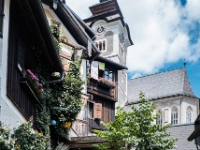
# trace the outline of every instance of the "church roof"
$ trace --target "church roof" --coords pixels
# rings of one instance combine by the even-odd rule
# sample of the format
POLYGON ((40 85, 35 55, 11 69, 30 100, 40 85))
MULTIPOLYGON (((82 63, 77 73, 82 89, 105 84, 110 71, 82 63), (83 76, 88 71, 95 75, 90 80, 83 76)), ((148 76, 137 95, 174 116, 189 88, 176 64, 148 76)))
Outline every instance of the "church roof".
POLYGON ((196 97, 193 92, 187 75, 186 70, 185 68, 178 68, 180 69, 176 69, 168 71, 142 77, 133 79, 128 81, 128 104, 135 103, 137 103, 139 99, 139 94, 141 90, 145 95, 146 99, 154 100, 157 99, 166 98, 176 96, 183 96, 181 95, 192 97, 196 97))

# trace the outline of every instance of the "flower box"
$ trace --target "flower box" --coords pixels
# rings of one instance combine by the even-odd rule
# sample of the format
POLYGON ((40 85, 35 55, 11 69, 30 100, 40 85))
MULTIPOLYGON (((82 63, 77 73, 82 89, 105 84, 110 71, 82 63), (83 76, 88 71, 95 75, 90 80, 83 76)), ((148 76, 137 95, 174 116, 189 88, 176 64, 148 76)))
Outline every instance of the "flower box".
POLYGON ((114 83, 104 78, 99 78, 98 83, 98 85, 104 88, 108 89, 112 89, 114 87, 114 83))
POLYGON ((26 76, 26 78, 22 78, 21 80, 21 84, 31 93, 37 102, 42 99, 44 95, 44 91, 43 86, 39 81, 39 78, 29 69, 27 69, 26 76))

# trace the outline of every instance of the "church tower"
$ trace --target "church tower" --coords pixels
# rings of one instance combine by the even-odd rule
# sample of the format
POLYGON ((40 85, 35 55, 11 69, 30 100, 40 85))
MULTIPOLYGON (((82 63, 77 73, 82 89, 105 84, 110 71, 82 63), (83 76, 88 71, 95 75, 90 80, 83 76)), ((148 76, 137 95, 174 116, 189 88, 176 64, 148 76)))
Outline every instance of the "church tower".
MULTIPOLYGON (((111 60, 112 61, 121 65, 126 66, 127 52, 127 48, 133 44, 132 40, 131 40, 129 28, 127 24, 125 22, 122 13, 118 4, 117 0, 100 0, 100 3, 94 5, 90 7, 89 7, 92 14, 92 16, 84 20, 94 31, 96 34, 96 39, 95 41, 97 46, 101 52, 100 56, 104 57, 111 60)), ((127 70, 122 70, 118 71, 118 96, 116 106, 124 106, 126 101, 127 101, 127 70)))

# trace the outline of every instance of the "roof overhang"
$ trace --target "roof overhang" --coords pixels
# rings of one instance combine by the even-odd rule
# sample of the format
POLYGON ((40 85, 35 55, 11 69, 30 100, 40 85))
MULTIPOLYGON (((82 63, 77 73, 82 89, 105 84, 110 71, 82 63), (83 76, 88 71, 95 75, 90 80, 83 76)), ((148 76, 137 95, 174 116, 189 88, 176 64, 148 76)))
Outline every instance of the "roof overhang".
POLYGON ((50 63, 49 63, 53 69, 53 71, 63 72, 63 67, 58 53, 55 45, 51 31, 46 17, 42 4, 40 0, 26 0, 32 12, 34 19, 42 38, 46 48, 44 53, 48 55, 47 56, 49 60, 50 63))
POLYGON ((121 70, 125 69, 128 70, 128 68, 127 67, 117 63, 111 60, 101 56, 98 56, 95 60, 104 62, 110 66, 114 67, 116 70, 121 70))

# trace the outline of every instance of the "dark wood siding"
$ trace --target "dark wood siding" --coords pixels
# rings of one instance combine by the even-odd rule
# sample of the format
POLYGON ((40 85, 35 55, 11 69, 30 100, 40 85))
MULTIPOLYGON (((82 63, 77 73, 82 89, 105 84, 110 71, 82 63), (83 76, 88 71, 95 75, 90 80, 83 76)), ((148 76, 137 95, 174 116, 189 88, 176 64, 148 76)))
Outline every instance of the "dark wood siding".
POLYGON ((21 84, 21 82, 23 75, 21 71, 24 71, 23 69, 32 69, 35 67, 29 62, 34 59, 34 56, 31 51, 31 42, 35 42, 33 38, 31 38, 30 33, 30 26, 26 21, 22 15, 18 13, 17 9, 21 9, 14 6, 16 5, 11 0, 10 12, 10 16, 9 37, 9 41, 8 58, 8 62, 7 83, 7 95, 12 101, 22 114, 27 120, 32 116, 35 116, 35 109, 36 103, 35 99, 28 89, 21 84), (22 69, 22 70, 19 69, 18 66, 19 61, 19 57, 24 61, 24 65, 22 69), (25 58, 21 58, 22 56, 18 54, 22 52, 23 53, 25 58), (19 46, 23 44, 23 47, 19 46))
POLYGON ((3 26, 4 12, 4 0, 0 0, 0 38, 4 37, 3 36, 3 26))
POLYGON ((110 89, 104 87, 100 85, 99 85, 98 81, 91 78, 88 84, 88 92, 95 95, 102 97, 108 100, 116 101, 116 97, 117 93, 116 94, 117 85, 116 81, 117 77, 117 71, 115 71, 117 70, 113 71, 113 77, 114 87, 110 89))
POLYGON ((103 129, 103 127, 100 123, 100 121, 105 121, 103 122, 107 123, 114 120, 115 114, 115 102, 113 101, 105 100, 104 98, 98 97, 94 97, 93 100, 96 103, 101 103, 102 105, 102 118, 100 119, 89 119, 89 123, 91 128, 98 129, 103 129))

